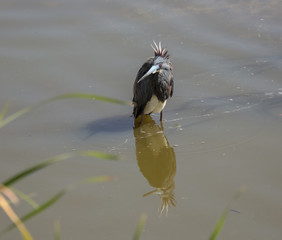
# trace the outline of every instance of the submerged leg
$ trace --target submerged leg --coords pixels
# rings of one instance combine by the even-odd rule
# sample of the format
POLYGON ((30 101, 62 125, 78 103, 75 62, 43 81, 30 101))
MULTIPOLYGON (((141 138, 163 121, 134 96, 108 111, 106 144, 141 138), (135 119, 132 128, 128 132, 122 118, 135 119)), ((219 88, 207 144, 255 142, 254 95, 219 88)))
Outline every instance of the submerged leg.
POLYGON ((160 120, 162 123, 163 112, 162 110, 160 113, 160 120))

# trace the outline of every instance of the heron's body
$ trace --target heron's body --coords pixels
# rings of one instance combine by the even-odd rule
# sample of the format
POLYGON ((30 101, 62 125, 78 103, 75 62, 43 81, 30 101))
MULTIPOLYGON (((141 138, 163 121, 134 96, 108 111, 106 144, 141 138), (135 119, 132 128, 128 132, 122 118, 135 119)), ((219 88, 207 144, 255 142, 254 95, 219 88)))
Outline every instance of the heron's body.
POLYGON ((172 96, 174 84, 172 72, 172 67, 167 50, 161 48, 161 44, 158 45, 154 42, 155 46, 153 48, 155 53, 155 57, 152 57, 147 60, 138 71, 136 79, 134 83, 133 95, 133 103, 134 107, 133 112, 134 117, 136 118, 140 115, 142 116, 141 121, 142 123, 143 114, 160 113, 160 119, 162 122, 162 111, 166 104, 167 99, 172 96))

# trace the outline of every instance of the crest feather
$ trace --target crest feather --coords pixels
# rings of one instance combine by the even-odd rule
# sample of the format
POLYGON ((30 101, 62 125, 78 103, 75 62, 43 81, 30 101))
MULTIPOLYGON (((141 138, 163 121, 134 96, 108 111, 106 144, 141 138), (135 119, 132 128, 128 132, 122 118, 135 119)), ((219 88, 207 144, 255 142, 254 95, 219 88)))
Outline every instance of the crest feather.
POLYGON ((154 46, 152 43, 151 46, 153 48, 155 55, 156 56, 160 56, 165 58, 169 58, 169 56, 168 52, 166 48, 162 48, 161 43, 161 42, 160 40, 158 46, 157 43, 154 41, 153 40, 154 46))

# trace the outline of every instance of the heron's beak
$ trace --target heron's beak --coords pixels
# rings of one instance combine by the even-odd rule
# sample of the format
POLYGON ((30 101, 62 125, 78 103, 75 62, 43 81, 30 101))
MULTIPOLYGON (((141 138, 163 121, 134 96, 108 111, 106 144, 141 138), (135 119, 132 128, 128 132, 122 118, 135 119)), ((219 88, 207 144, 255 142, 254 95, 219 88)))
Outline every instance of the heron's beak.
POLYGON ((153 74, 157 72, 157 70, 161 67, 158 65, 153 65, 146 74, 145 74, 139 79, 137 83, 138 83, 144 79, 151 74, 153 74))

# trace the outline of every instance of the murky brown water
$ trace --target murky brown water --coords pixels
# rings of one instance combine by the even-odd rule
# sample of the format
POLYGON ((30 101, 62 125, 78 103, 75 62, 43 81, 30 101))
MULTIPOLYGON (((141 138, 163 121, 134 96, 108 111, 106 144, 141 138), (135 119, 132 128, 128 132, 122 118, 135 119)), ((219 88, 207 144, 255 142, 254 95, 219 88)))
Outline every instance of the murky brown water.
MULTIPOLYGON (((83 186, 70 192, 48 210, 26 223, 35 239, 52 239, 55 219, 61 223, 62 239, 131 239, 141 212, 149 215, 141 239, 208 239, 223 210, 232 200, 234 194, 242 185, 247 188, 241 198, 232 202, 230 212, 219 239, 281 239, 282 235, 282 164, 281 160, 282 118, 282 54, 281 1, 162 1, 51 1, 9 0, 0 2, 0 107, 11 101, 9 113, 53 96, 73 92, 100 94, 131 101, 133 81, 140 66, 153 53, 150 45, 153 40, 161 40, 170 52, 174 66, 175 93, 165 108, 163 130, 156 114, 147 119, 141 128, 135 130, 130 108, 105 103, 74 99, 61 101, 44 106, 16 120, 0 130, 0 147, 1 157, 0 178, 2 182, 17 172, 54 155, 66 152, 92 149, 125 156, 125 161, 112 162, 87 158, 72 159, 42 170, 14 186, 28 194, 34 194, 34 200, 42 203, 64 187, 89 176, 108 175, 114 176, 117 181, 83 186)), ((32 209, 23 202, 15 209, 20 216, 32 209)), ((19 233, 15 229, 1 239, 20 239, 19 233)), ((0 215, 1 229, 10 223, 1 210, 0 215)))

